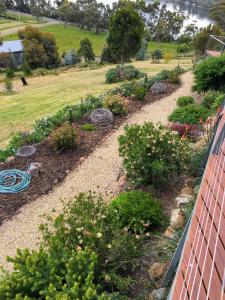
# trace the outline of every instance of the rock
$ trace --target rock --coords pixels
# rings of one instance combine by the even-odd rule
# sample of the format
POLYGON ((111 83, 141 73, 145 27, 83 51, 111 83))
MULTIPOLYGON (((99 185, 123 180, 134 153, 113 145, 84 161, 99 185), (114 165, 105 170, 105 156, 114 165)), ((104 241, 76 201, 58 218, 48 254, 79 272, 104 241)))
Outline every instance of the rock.
POLYGON ((120 177, 118 181, 118 185, 120 189, 123 189, 126 185, 127 181, 126 180, 126 175, 125 177, 124 175, 120 177))
POLYGON ((171 215, 170 224, 174 229, 179 229, 183 227, 185 223, 185 217, 183 211, 180 209, 174 209, 171 211, 171 215))
POLYGON ((194 188, 195 184, 195 179, 192 177, 188 177, 185 181, 185 186, 187 187, 194 188))
POLYGON ((81 163, 85 161, 85 157, 80 157, 79 162, 81 163))
POLYGON ((151 92, 155 95, 161 94, 166 92, 167 88, 167 85, 163 83, 159 82, 156 82, 151 88, 151 92))
POLYGON ((176 196, 175 201, 178 209, 179 208, 183 208, 189 203, 193 201, 195 199, 192 196, 188 195, 181 195, 177 197, 176 196))
POLYGON ((164 234, 164 237, 166 237, 170 239, 173 239, 175 235, 175 229, 173 227, 169 226, 166 230, 164 234))
POLYGON ((162 288, 154 290, 153 290, 150 295, 149 298, 149 300, 163 300, 166 294, 166 288, 162 288))
POLYGON ((12 163, 10 162, 14 161, 15 157, 13 156, 9 156, 6 160, 5 162, 8 163, 12 163))
POLYGON ((156 281, 162 278, 167 268, 168 264, 166 263, 154 263, 150 268, 148 272, 150 277, 152 281, 156 281))
POLYGON ((194 195, 194 189, 190 187, 186 187, 182 189, 180 193, 182 195, 189 195, 193 197, 194 195))
POLYGON ((33 176, 38 176, 40 172, 42 164, 38 162, 32 162, 29 167, 28 170, 29 173, 33 176))

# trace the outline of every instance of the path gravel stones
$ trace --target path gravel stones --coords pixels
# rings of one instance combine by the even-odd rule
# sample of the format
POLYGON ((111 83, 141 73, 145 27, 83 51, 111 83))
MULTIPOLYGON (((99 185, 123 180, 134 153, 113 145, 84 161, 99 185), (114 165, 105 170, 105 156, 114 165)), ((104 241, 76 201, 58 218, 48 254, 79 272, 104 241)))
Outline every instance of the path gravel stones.
MULTIPOLYGON (((101 192, 109 191, 116 192, 116 183, 121 171, 121 160, 118 153, 118 136, 123 133, 124 124, 118 128, 118 129, 105 139, 105 141, 77 168, 73 171, 69 173, 63 183, 47 195, 43 196, 23 207, 17 215, 11 220, 3 224, 0 228, 0 265, 9 267, 4 259, 7 255, 11 256, 15 255, 17 248, 28 248, 33 249, 37 245, 39 237, 38 227, 43 221, 43 214, 50 214, 54 210, 58 213, 62 208, 62 200, 65 202, 72 198, 79 193, 91 190, 101 192)), ((127 120, 126 124, 141 124, 150 121, 156 123, 159 121, 166 124, 168 116, 176 106, 176 101, 178 97, 191 94, 191 87, 193 83, 193 77, 191 71, 182 75, 182 83, 181 87, 169 96, 164 98, 159 101, 145 106, 138 112, 133 115, 127 120)))

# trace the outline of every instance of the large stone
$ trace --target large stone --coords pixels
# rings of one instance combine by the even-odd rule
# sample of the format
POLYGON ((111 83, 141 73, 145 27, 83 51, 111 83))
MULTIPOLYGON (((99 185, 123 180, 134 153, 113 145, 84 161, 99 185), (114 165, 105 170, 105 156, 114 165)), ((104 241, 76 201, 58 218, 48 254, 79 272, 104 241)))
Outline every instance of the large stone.
POLYGON ((183 228, 183 227, 185 223, 185 216, 182 210, 180 209, 174 209, 171 211, 171 215, 170 224, 175 230, 183 228))
POLYGON ((181 195, 177 197, 176 196, 175 200, 177 208, 184 208, 188 204, 194 200, 194 198, 192 196, 188 195, 181 195))
POLYGON ((195 180, 194 177, 188 177, 187 179, 186 177, 185 184, 186 187, 194 188, 195 184, 195 180))
POLYGON ((176 232, 174 228, 170 226, 169 226, 166 230, 164 234, 165 237, 171 239, 173 239, 175 235, 176 232))
POLYGON ((153 281, 157 281, 162 278, 168 266, 168 263, 154 263, 150 268, 148 272, 151 280, 153 281))
POLYGON ((154 290, 153 290, 150 295, 149 298, 149 300, 163 300, 166 294, 166 288, 162 288, 154 290))
POLYGON ((155 95, 162 94, 166 92, 167 90, 167 85, 161 82, 156 82, 151 88, 151 92, 155 95))
POLYGON ((182 195, 189 195, 193 197, 194 195, 194 189, 190 187, 186 187, 182 189, 180 193, 182 195))

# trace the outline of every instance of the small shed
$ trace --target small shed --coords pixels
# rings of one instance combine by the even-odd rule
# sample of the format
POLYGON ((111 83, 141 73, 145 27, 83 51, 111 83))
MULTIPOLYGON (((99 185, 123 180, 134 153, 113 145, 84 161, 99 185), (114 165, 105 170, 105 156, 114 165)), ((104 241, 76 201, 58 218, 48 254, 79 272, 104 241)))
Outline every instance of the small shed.
POLYGON ((23 51, 23 44, 21 40, 15 40, 11 41, 3 41, 1 45, 0 43, 0 67, 6 67, 10 57, 12 55, 14 56, 15 62, 18 65, 20 65, 22 61, 23 51))

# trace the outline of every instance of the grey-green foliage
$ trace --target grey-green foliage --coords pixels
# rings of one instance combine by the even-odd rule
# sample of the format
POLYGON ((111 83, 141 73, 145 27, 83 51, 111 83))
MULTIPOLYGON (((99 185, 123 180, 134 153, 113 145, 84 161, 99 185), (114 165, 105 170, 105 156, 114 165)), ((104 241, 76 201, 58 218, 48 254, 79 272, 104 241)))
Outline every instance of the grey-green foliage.
POLYGON ((67 51, 64 58, 64 63, 66 66, 71 65, 73 65, 80 62, 80 59, 75 49, 71 49, 67 51))
POLYGON ((136 56, 136 60, 141 61, 145 60, 146 59, 146 55, 147 49, 148 44, 146 39, 143 39, 142 42, 141 47, 136 56))

